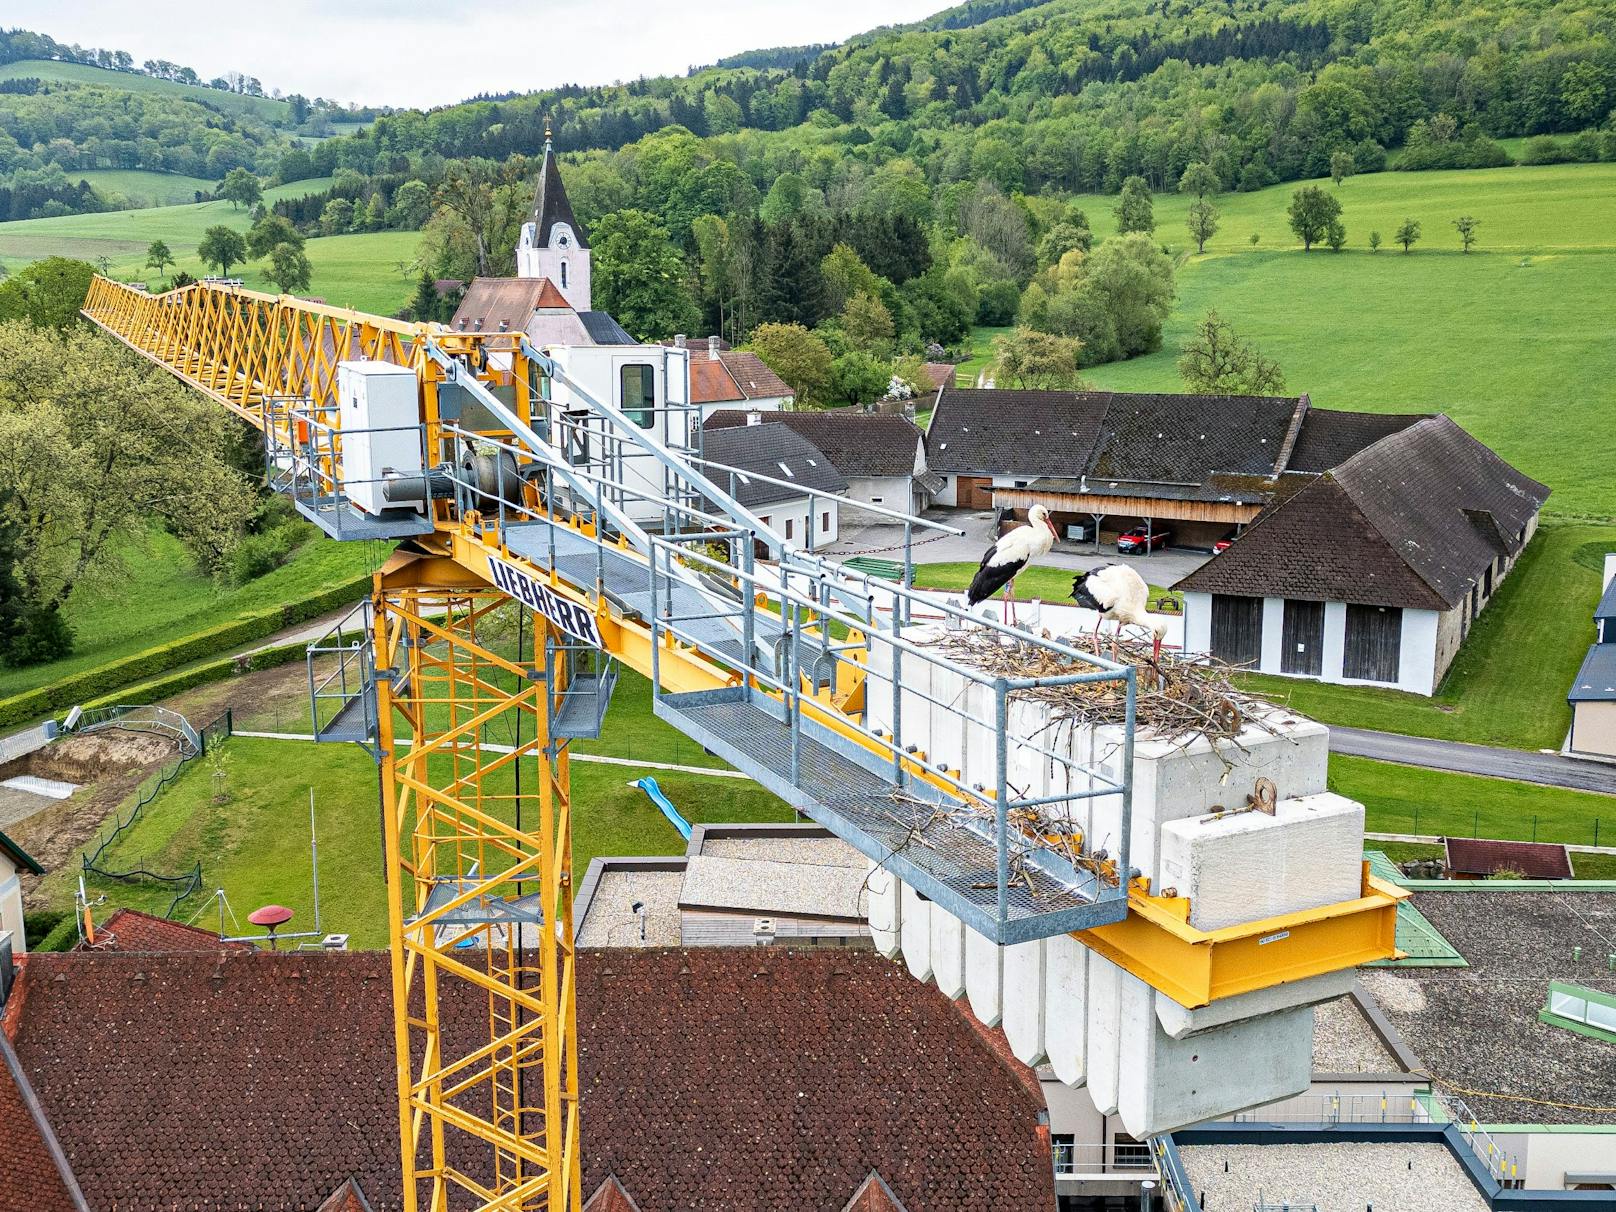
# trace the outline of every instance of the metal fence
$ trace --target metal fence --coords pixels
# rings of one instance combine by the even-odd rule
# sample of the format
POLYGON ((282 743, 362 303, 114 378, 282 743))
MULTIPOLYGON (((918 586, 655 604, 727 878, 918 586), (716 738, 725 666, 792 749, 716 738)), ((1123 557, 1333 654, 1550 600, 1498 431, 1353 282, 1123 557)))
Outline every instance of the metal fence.
POLYGON ((200 888, 202 880, 202 866, 200 859, 191 870, 177 875, 167 875, 139 866, 114 871, 102 865, 103 858, 141 818, 145 808, 193 762, 205 756, 209 748, 232 734, 232 713, 228 710, 194 734, 198 739, 196 746, 183 745, 180 757, 144 780, 132 797, 134 802, 126 817, 121 819, 116 809, 113 814, 112 827, 100 839, 93 852, 86 851, 81 858, 83 872, 120 882, 166 884, 176 891, 164 916, 171 917, 182 902, 200 888))

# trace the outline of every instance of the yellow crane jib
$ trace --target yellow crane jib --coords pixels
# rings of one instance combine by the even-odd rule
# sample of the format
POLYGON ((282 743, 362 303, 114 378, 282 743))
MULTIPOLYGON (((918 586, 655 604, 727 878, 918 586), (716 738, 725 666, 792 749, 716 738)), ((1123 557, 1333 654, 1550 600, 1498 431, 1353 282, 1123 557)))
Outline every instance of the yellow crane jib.
MULTIPOLYGON (((897 583, 853 573, 773 534, 731 491, 739 471, 703 459, 700 409, 671 374, 653 401, 612 399, 554 351, 533 348, 521 333, 456 333, 213 283, 155 295, 97 277, 83 307, 88 319, 263 431, 267 478, 329 536, 401 542, 374 582, 360 685, 339 701, 332 737, 367 743, 382 765, 406 1207, 444 1207, 455 1190, 490 1208, 579 1208, 568 742, 600 723, 617 661, 650 678, 655 713, 845 839, 916 894, 1002 947, 1067 934, 1189 1010, 1393 955, 1397 891, 1361 870, 1353 893, 1328 906, 1202 930, 1186 898, 1156 895, 1134 860, 1134 670, 1044 637, 964 616, 897 583), (1129 707, 1095 757, 1018 730, 1011 719, 1027 700, 1095 680, 1118 684, 1129 707), (985 627, 1031 655, 1039 676, 995 677, 959 659, 916 619, 920 609, 948 627, 985 627), (445 1032, 439 1006, 453 988, 474 991, 490 1006, 487 1035, 471 1045, 445 1032), (514 599, 528 618, 515 656, 487 638, 490 613, 514 599), (473 1173, 454 1158, 448 1128, 486 1142, 493 1162, 473 1173), (519 738, 497 749, 482 743, 490 731, 519 738)), ((906 554, 915 532, 939 524, 860 503, 904 526, 906 554)))

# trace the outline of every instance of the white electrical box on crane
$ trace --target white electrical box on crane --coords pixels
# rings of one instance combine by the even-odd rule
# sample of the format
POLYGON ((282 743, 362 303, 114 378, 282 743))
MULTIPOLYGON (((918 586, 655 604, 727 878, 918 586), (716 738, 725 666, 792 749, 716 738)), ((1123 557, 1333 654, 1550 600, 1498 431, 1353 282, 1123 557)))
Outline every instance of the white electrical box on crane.
POLYGON ((338 363, 338 391, 341 435, 339 485, 352 503, 367 514, 375 515, 401 507, 385 498, 383 477, 422 475, 424 468, 423 434, 419 422, 418 377, 412 368, 380 361, 351 360, 338 363))

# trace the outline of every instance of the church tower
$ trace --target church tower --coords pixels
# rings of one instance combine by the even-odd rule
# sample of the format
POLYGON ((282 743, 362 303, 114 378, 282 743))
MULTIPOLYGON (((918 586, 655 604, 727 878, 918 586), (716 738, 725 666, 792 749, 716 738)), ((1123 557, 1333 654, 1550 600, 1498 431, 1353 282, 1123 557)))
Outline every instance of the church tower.
POLYGON ((547 123, 545 148, 531 219, 523 225, 516 253, 518 278, 548 278, 576 312, 592 311, 590 254, 587 233, 574 216, 559 173, 547 123))

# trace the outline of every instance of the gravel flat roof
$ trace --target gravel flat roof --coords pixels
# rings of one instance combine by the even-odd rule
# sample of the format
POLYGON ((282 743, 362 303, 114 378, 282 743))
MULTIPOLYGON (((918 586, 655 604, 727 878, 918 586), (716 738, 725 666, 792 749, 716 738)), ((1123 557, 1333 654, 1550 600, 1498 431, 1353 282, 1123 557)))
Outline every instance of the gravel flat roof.
POLYGON ((724 858, 704 854, 690 857, 677 904, 684 908, 756 912, 773 915, 864 920, 866 873, 864 866, 825 865, 758 858, 724 858))
POLYGON ((702 856, 742 859, 768 859, 774 861, 867 869, 868 860, 852 846, 836 837, 783 837, 764 834, 729 836, 714 836, 709 832, 703 839, 700 852, 702 856))
POLYGON ((1352 1141, 1339 1143, 1263 1145, 1225 1144, 1181 1146, 1180 1152, 1193 1189, 1201 1197, 1204 1212, 1248 1212, 1260 1202, 1272 1205, 1317 1206, 1318 1212, 1362 1212, 1368 1204, 1378 1212, 1487 1212, 1490 1206, 1446 1146, 1438 1143, 1377 1143, 1352 1141))
POLYGON ((578 945, 584 947, 666 947, 680 945, 681 919, 678 905, 680 889, 684 876, 683 871, 625 871, 608 869, 602 873, 586 917, 578 929, 578 945), (642 902, 646 910, 644 942, 639 938, 640 918, 630 907, 637 901, 642 902))
POLYGON ((1443 1090, 1459 1094, 1484 1123, 1614 1124, 1616 1113, 1583 1108, 1616 1108, 1616 1045, 1538 1021, 1552 979, 1616 993, 1616 974, 1609 970, 1607 956, 1616 950, 1616 892, 1477 891, 1417 893, 1414 903, 1469 962, 1470 968, 1386 968, 1361 972, 1361 981, 1443 1090))
POLYGON ((1313 1048, 1313 1072, 1318 1073, 1388 1073, 1400 1071, 1399 1065, 1351 997, 1346 996, 1316 1006, 1313 1048))

